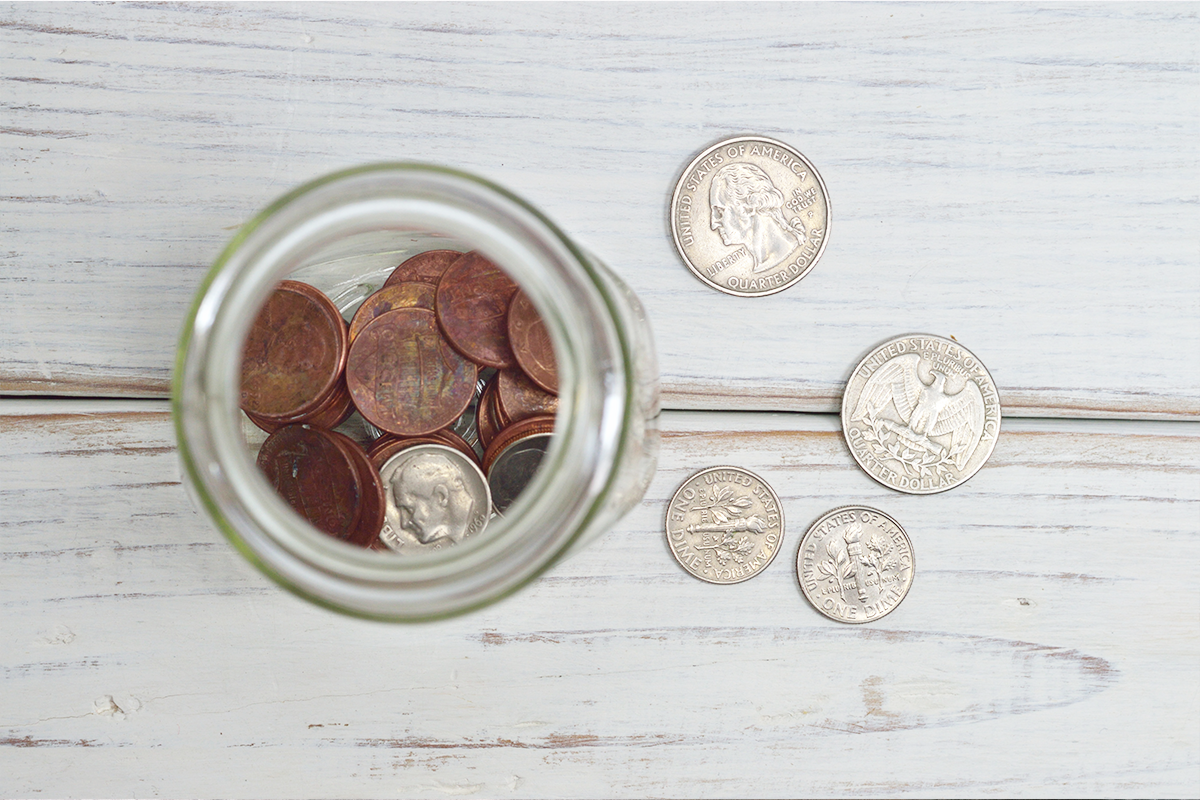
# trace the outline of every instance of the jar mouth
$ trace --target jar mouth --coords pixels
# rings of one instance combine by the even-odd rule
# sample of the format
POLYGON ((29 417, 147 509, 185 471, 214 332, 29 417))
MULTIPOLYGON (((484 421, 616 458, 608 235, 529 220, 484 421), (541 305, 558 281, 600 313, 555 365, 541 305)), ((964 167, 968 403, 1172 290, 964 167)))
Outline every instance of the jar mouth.
POLYGON ((630 413, 629 344, 612 320, 612 301, 588 260, 553 224, 513 194, 471 175, 431 165, 398 163, 373 165, 336 173, 309 183, 277 200, 238 232, 207 274, 183 328, 173 381, 173 411, 184 475, 201 506, 239 550, 281 585, 320 604, 357 615, 396 620, 429 619, 467 611, 513 592, 555 562, 594 516, 614 475, 630 413), (502 517, 494 517, 483 535, 430 554, 395 556, 354 548, 317 531, 280 498, 257 469, 243 437, 238 402, 242 345, 257 311, 280 279, 298 277, 359 248, 394 268, 399 252, 429 243, 484 252, 520 285, 542 316, 554 347, 560 376, 559 409, 553 439, 532 482, 502 517))

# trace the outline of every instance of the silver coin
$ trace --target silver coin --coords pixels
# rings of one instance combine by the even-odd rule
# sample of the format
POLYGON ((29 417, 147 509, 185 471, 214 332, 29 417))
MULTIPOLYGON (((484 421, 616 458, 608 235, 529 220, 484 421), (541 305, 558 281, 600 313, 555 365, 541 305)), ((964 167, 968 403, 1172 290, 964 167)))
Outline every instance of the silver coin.
POLYGON ((845 506, 830 511, 815 522, 802 538, 797 555, 797 575, 803 594, 818 612, 835 621, 850 623, 863 623, 881 618, 896 608, 908 593, 915 571, 915 559, 911 543, 905 531, 892 517, 878 510, 863 506, 845 506))
POLYGON ((841 418, 844 435, 853 457, 867 474, 887 487, 910 494, 930 494, 948 490, 972 477, 991 455, 1000 429, 1001 412, 999 396, 992 377, 976 356, 953 340, 918 333, 893 339, 873 349, 853 370, 842 397, 841 418))
POLYGON ((678 181, 671 202, 671 224, 675 244, 685 263, 702 281, 723 292, 739 296, 764 296, 784 290, 807 275, 824 251, 829 234, 830 208, 826 187, 812 164, 792 147, 772 139, 751 136, 731 138, 707 148, 691 162, 678 181))
POLYGON ((492 463, 487 475, 487 479, 492 496, 494 508, 498 514, 503 514, 522 492, 533 478, 552 439, 552 433, 530 435, 519 439, 502 451, 492 463))
POLYGON ((784 516, 778 497, 770 486, 758 476, 744 469, 730 466, 718 466, 702 470, 689 477, 674 494, 668 506, 665 524, 668 544, 674 556, 689 573, 702 580, 718 584, 732 584, 751 579, 767 567, 778 553, 784 533, 784 516))
POLYGON ((486 527, 491 513, 491 497, 487 483, 479 467, 454 448, 441 445, 416 445, 403 450, 387 461, 380 471, 386 494, 385 521, 379 538, 393 551, 409 554, 443 549, 480 534, 486 527))

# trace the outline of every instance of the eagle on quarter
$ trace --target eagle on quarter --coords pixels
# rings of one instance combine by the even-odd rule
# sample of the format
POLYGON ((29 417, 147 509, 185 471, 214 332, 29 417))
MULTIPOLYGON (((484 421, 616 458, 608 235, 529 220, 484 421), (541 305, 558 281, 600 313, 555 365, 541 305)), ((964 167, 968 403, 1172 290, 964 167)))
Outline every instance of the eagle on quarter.
POLYGON ((942 454, 945 449, 928 438, 951 434, 949 457, 958 469, 962 469, 979 443, 984 429, 985 406, 981 391, 973 381, 967 380, 961 389, 953 393, 945 392, 946 374, 932 369, 928 370, 933 382, 927 384, 920 376, 921 357, 916 354, 906 354, 890 360, 868 379, 851 417, 852 422, 873 419, 891 403, 905 425, 901 426, 887 420, 880 420, 883 427, 894 433, 908 445, 935 454, 942 454))

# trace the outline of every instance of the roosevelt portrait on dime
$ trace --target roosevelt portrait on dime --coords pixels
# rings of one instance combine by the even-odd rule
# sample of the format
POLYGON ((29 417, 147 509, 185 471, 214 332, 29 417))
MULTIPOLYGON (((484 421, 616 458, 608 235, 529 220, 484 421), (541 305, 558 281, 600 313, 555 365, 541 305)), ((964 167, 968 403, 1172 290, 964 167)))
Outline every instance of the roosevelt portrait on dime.
POLYGON ((474 515, 474 501, 458 468, 444 455, 437 453, 423 453, 415 456, 391 478, 389 488, 399 515, 402 528, 424 545, 445 538, 456 544, 467 534, 474 515))
POLYGON ((752 164, 736 162, 720 168, 713 177, 710 188, 711 228, 719 233, 725 246, 743 245, 755 261, 753 273, 764 272, 782 264, 808 237, 799 220, 789 221, 783 214, 785 197, 761 168, 752 164))

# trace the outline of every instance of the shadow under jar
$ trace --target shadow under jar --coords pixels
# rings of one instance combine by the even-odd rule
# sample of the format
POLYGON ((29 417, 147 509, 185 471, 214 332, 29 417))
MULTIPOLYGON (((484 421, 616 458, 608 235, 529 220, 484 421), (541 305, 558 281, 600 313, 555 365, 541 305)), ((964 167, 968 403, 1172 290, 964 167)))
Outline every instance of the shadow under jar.
POLYGON ((204 279, 183 328, 173 380, 173 412, 185 484, 197 505, 247 558, 284 587, 322 605, 356 615, 399 621, 434 619, 478 608, 519 589, 568 553, 604 531, 641 499, 653 475, 657 456, 658 374, 650 327, 638 298, 598 260, 584 252, 538 211, 500 187, 459 171, 422 164, 377 164, 340 172, 302 186, 275 202, 239 230, 204 279), (552 344, 558 375, 558 409, 549 446, 531 482, 502 515, 493 515, 483 532, 451 547, 411 555, 351 545, 316 529, 290 507, 254 464, 265 434, 253 436, 239 406, 243 347, 257 314, 282 279, 302 282, 323 291, 347 321, 405 260, 431 251, 481 252, 513 280, 541 316, 552 344))

